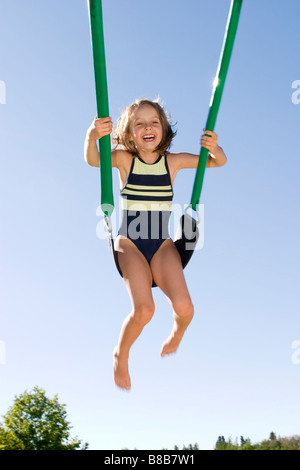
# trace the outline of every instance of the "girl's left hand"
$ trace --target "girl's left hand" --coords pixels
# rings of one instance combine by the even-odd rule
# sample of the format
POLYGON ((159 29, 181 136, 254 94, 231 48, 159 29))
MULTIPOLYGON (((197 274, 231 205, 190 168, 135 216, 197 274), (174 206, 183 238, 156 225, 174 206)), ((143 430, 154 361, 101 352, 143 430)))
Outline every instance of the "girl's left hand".
POLYGON ((215 132, 204 129, 204 134, 208 134, 207 135, 203 135, 201 139, 201 146, 207 149, 213 154, 218 146, 218 136, 215 132))

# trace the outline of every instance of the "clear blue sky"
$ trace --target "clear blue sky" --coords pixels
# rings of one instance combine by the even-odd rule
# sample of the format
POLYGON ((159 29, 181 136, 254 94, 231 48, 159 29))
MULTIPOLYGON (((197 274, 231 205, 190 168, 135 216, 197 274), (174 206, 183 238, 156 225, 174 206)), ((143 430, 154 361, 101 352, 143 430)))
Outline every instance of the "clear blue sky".
MULTIPOLYGON (((5 0, 0 5, 0 80, 6 84, 6 102, 0 105, 0 205, 1 307, 0 338, 6 349, 6 364, 0 364, 0 415, 4 414, 17 394, 38 385, 67 405, 68 416, 79 438, 90 443, 90 449, 160 449, 198 442, 201 449, 212 449, 219 435, 250 437, 253 442, 269 437, 270 430, 283 436, 300 433, 300 366, 292 362, 292 343, 300 338, 299 250, 299 191, 300 106, 292 103, 292 82, 299 79, 300 7, 298 0, 244 0, 240 23, 216 128, 220 143, 229 158, 224 168, 207 170, 201 200, 205 210, 205 240, 203 249, 195 253, 185 272, 196 314, 176 356, 160 359, 160 347, 172 327, 172 312, 162 293, 155 289, 156 314, 132 349, 130 364, 132 388, 129 394, 115 387, 112 375, 112 354, 124 317, 129 313, 130 303, 123 283, 113 264, 106 242, 96 237, 96 226, 102 218, 96 215, 100 195, 98 170, 87 166, 83 159, 84 134, 96 113, 92 61, 87 8, 85 0, 40 2, 5 0)), ((154 0, 150 3, 138 0, 103 0, 110 111, 114 123, 125 106, 137 98, 161 96, 179 130, 172 150, 198 153, 200 136, 206 120, 212 84, 221 49, 230 1, 174 0, 154 0)), ((175 182, 175 203, 189 203, 195 171, 183 171, 175 182)), ((118 210, 118 175, 114 172, 115 201, 118 210)))

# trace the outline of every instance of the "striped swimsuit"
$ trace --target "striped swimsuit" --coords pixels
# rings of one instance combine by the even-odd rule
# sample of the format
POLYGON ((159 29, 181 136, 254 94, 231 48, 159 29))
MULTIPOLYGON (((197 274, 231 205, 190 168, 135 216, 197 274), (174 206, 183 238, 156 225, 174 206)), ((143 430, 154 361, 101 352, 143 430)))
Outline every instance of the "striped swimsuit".
POLYGON ((149 264, 153 256, 165 240, 170 238, 169 231, 169 224, 173 195, 173 191, 166 156, 160 155, 154 164, 147 164, 138 156, 134 157, 126 184, 121 191, 121 199, 122 219, 118 233, 130 239, 144 255, 149 264))

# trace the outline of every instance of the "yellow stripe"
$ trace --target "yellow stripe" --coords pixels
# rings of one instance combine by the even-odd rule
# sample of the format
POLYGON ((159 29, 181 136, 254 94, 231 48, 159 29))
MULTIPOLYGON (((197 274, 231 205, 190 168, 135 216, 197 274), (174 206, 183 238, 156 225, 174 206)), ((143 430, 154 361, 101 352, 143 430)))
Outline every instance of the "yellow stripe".
POLYGON ((123 210, 138 211, 170 211, 172 206, 172 201, 159 201, 155 202, 151 201, 135 201, 127 200, 122 198, 121 201, 121 206, 123 210))
POLYGON ((161 158, 157 163, 153 164, 149 164, 149 165, 142 162, 137 158, 136 158, 134 163, 134 167, 132 173, 136 174, 147 175, 163 175, 167 173, 164 162, 164 158, 161 158))
POLYGON ((149 186, 138 185, 128 184, 127 183, 126 188, 132 189, 143 190, 153 189, 154 190, 167 190, 171 191, 172 190, 172 186, 171 185, 163 186, 155 186, 147 185, 149 186))
POLYGON ((162 192, 156 191, 158 192, 153 191, 149 192, 138 191, 134 191, 126 189, 125 188, 122 192, 122 196, 124 194, 130 195, 143 196, 163 197, 165 196, 166 197, 171 196, 173 195, 172 191, 170 192, 162 192))

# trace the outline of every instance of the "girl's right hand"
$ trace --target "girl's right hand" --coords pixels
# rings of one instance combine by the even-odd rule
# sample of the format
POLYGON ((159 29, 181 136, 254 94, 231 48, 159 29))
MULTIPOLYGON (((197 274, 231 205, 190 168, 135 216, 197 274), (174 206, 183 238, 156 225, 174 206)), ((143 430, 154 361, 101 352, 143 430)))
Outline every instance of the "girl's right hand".
POLYGON ((93 122, 88 131, 89 135, 89 138, 96 140, 98 140, 107 135, 111 135, 113 128, 112 120, 109 116, 104 118, 95 118, 93 122))

